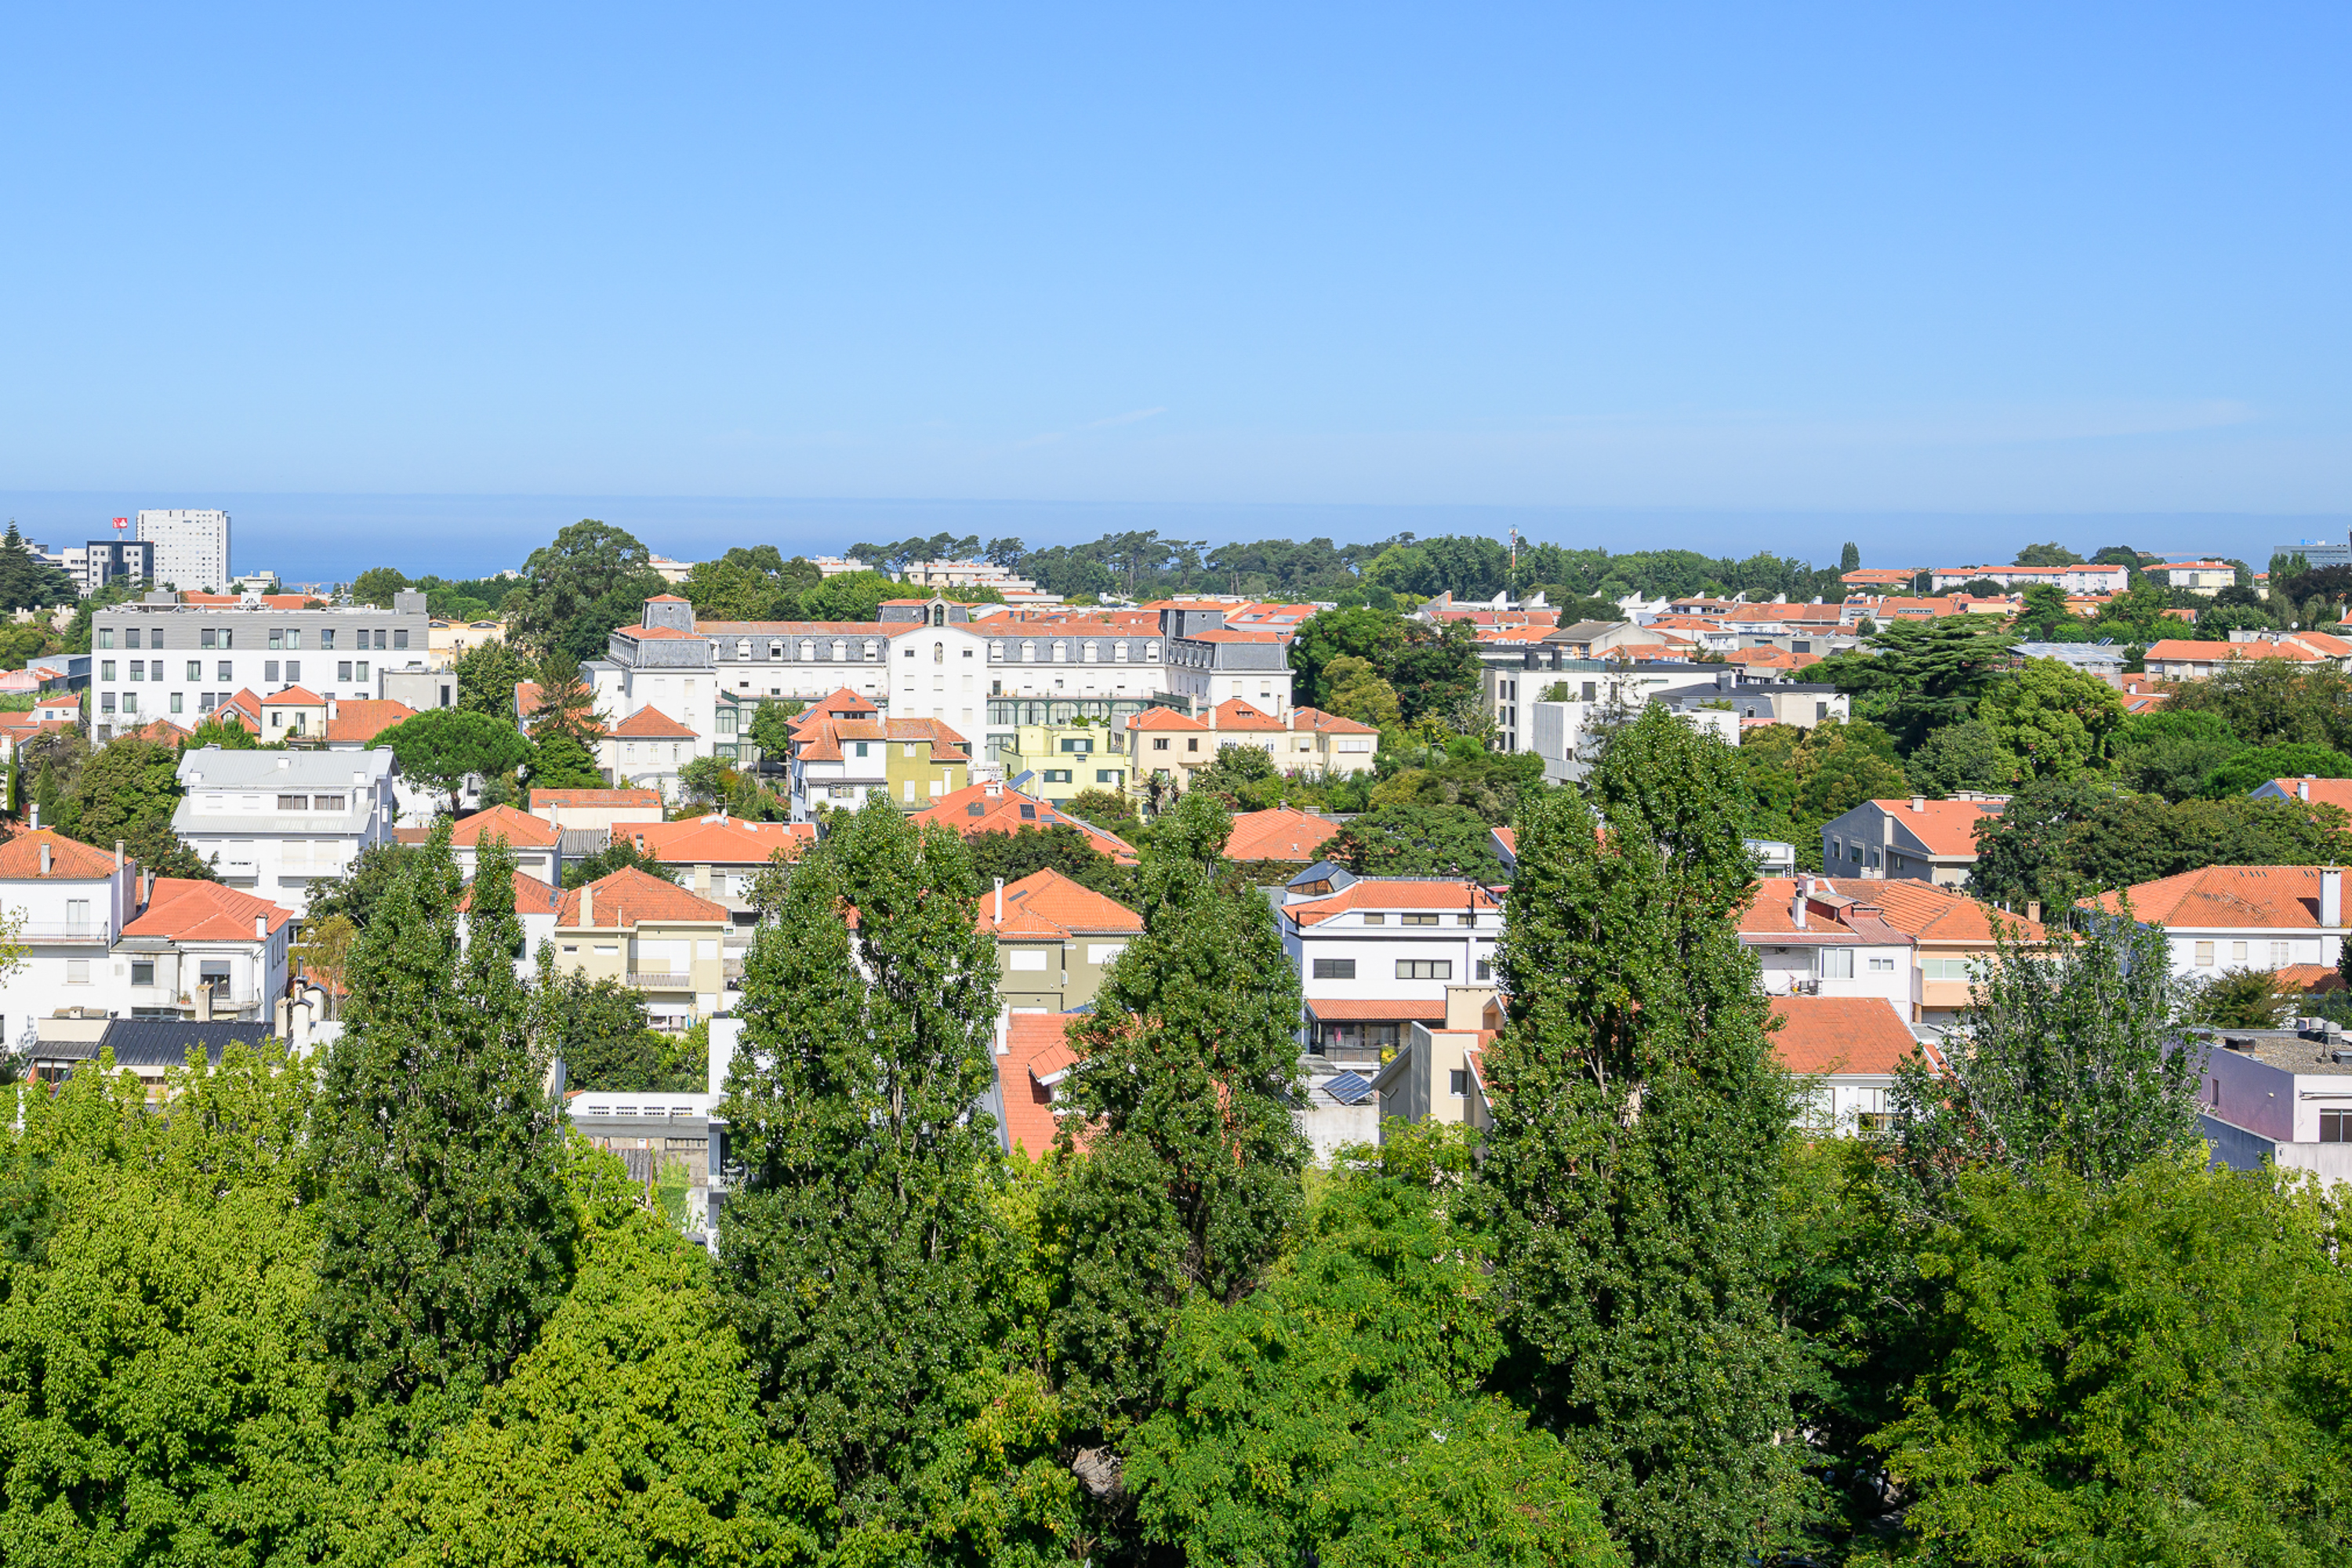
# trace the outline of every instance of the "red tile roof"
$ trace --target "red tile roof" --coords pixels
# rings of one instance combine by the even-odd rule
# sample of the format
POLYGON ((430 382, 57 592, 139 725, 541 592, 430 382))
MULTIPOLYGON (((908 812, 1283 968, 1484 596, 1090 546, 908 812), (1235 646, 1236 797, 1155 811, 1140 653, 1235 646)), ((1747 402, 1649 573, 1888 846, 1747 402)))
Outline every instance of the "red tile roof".
POLYGON ((1912 798, 1873 799, 1870 803, 1894 817, 1934 856, 1974 858, 1978 850, 1974 830, 1978 823, 1996 819, 2003 807, 2002 803, 1947 800, 1923 800, 1915 811, 1912 798))
POLYGON ((2273 972, 2274 981, 2281 990, 2305 994, 2326 994, 2346 990, 2347 986, 2338 969, 2335 966, 2313 963, 2285 965, 2273 972))
MULTIPOLYGON (((511 875, 517 915, 550 915, 556 912, 560 894, 558 889, 544 881, 517 871, 511 875)), ((462 911, 470 910, 472 882, 467 882, 457 907, 462 911)))
POLYGON ((1289 717, 1289 728, 1294 731, 1321 734, 1376 735, 1380 732, 1377 727, 1313 708, 1302 707, 1293 710, 1289 717))
POLYGON ((1053 1110, 1054 1086, 1076 1058, 1065 1036, 1069 1025, 1079 1014, 1013 1014, 1008 1020, 1005 1053, 994 1058, 1003 1109, 1006 1142, 1036 1159, 1054 1149, 1057 1130, 1053 1110))
POLYGON ((966 837, 983 832, 1014 833, 1024 827, 1071 826, 1085 834, 1093 847, 1120 864, 1136 864, 1135 849, 1117 836, 1035 798, 996 784, 975 784, 937 798, 929 807, 909 815, 912 821, 942 825, 966 837))
POLYGON ((327 722, 326 737, 329 742, 367 742, 373 741, 388 729, 416 715, 415 710, 403 702, 385 700, 352 700, 339 701, 327 722))
POLYGON ((478 811, 454 825, 451 835, 453 846, 478 846, 487 837, 504 837, 510 847, 541 848, 554 846, 561 841, 561 831, 540 818, 501 804, 478 811))
MULTIPOLYGON (((2136 919, 2169 927, 2316 931, 2322 929, 2318 919, 2322 868, 2316 866, 2289 867, 2210 866, 2132 887, 2127 891, 2136 919)), ((2111 913, 2119 908, 2123 894, 2110 891, 2091 901, 2111 913)))
POLYGON ((2256 789, 2274 790, 2279 796, 2291 800, 2304 800, 2315 805, 2333 805, 2352 814, 2352 779, 2329 779, 2286 777, 2269 781, 2256 789))
POLYGON ((134 738, 160 744, 177 745, 190 738, 192 731, 159 717, 136 729, 123 731, 117 739, 134 738))
POLYGON ((814 725, 795 730, 793 742, 797 759, 804 761, 842 761, 844 745, 861 742, 885 743, 929 743, 931 763, 967 763, 970 759, 963 736, 936 719, 837 719, 821 716, 814 725))
POLYGON ((667 715, 656 708, 647 706, 630 715, 609 731, 614 736, 627 739, 695 739, 695 733, 691 729, 667 715))
POLYGON ((1921 881, 1895 879, 1882 880, 1817 879, 1816 887, 1879 909, 1885 921, 1923 945, 1966 944, 1989 950, 1993 945, 1995 921, 2019 939, 2034 943, 2046 939, 2044 926, 1942 886, 1921 881))
MULTIPOLYGON (((585 890, 593 891, 591 929, 625 928, 650 921, 731 922, 730 911, 724 907, 634 868, 624 868, 592 884, 585 890)), ((557 926, 580 927, 581 888, 562 893, 557 926)))
POLYGON ((535 813, 543 807, 576 806, 592 807, 662 806, 662 795, 657 790, 636 788, 614 789, 532 789, 530 797, 530 809, 535 813))
POLYGON ((1367 879, 1326 897, 1286 904, 1279 912, 1298 926, 1313 925, 1350 910, 1437 910, 1443 912, 1485 911, 1500 908, 1499 900, 1485 888, 1471 882, 1443 879, 1367 879))
POLYGON ((1077 933, 1113 932, 1133 934, 1142 931, 1141 917, 1117 901, 1087 889, 1049 867, 1008 884, 1003 889, 1003 917, 996 918, 997 894, 993 889, 983 890, 979 900, 978 929, 1006 938, 1063 939, 1077 933))
POLYGON ((2147 661, 2174 662, 2222 663, 2233 658, 2256 660, 2277 659, 2291 662, 2315 662, 2321 657, 2309 649, 2288 643, 2230 643, 2185 639, 2163 639, 2147 647, 2147 661))
POLYGON ((211 881, 160 877, 154 881, 146 910, 122 929, 125 936, 163 937, 178 940, 254 940, 257 916, 263 921, 268 931, 275 933, 294 918, 290 911, 258 897, 211 881))
POLYGON ((1892 1075, 1897 1064, 1917 1053, 1916 1042, 1890 1003, 1883 998, 1775 996, 1769 999, 1770 1016, 1780 1025, 1769 1037, 1786 1069, 1800 1075, 1892 1075))
POLYGON ((615 635, 633 640, 695 639, 701 634, 676 627, 657 626, 626 626, 616 628, 615 635))
POLYGON ((1171 708, 1153 707, 1129 716, 1126 725, 1132 731, 1176 731, 1205 732, 1210 727, 1202 721, 1181 713, 1171 708))
POLYGON ((1443 1023, 1445 1012, 1444 1000, 1405 999, 1335 999, 1308 997, 1305 1005, 1309 1014, 1318 1021, 1334 1022, 1355 1021, 1418 1021, 1425 1023, 1443 1023))
POLYGON ((262 706, 323 706, 326 699, 300 686, 288 686, 262 700, 262 706))
MULTIPOLYGON (((1806 926, 1801 931, 1795 923, 1795 902, 1799 883, 1791 878, 1760 878, 1756 894, 1740 917, 1738 930, 1743 940, 1776 946, 1820 944, 1914 945, 1914 938, 1886 920, 1875 898, 1858 900, 1830 889, 1822 879, 1815 879, 1813 895, 1806 903, 1806 926)), ((1869 883, 1874 892, 1887 883, 1869 883)))
POLYGON ((115 865, 113 854, 67 837, 50 828, 39 828, 22 833, 0 845, 0 880, 37 879, 41 877, 39 849, 44 843, 51 848, 49 879, 77 880, 100 879, 110 876, 115 865))
POLYGON ((631 839, 640 850, 668 865, 765 865, 780 847, 790 860, 796 861, 816 842, 814 824, 756 823, 714 814, 700 817, 670 822, 627 824, 614 828, 614 835, 631 839))
POLYGON ((1232 861, 1274 860, 1307 862, 1315 859, 1317 849, 1339 830, 1332 823, 1311 814, 1286 807, 1236 814, 1223 857, 1232 861))
POLYGON ((1212 709, 1211 727, 1218 731, 1279 731, 1287 728, 1284 721, 1239 699, 1233 699, 1212 709))

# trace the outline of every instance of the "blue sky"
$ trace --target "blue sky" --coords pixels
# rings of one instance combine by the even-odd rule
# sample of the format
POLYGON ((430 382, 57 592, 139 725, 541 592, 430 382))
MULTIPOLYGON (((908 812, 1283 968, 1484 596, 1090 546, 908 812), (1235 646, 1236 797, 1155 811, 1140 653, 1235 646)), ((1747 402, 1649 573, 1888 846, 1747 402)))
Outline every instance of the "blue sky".
POLYGON ((236 503, 241 563, 322 574, 424 548, 502 564, 590 504, 683 550, 740 528, 815 548, 840 519, 918 514, 1044 539, 1146 514, 1191 537, 1266 518, 1341 534, 1512 523, 1595 542, 1816 550, 1859 532, 1870 554, 1982 553, 2078 514, 2085 549, 2126 513, 2150 548, 2201 550, 2352 524, 2342 77, 2352 16, 2344 6, 912 6, 17 8, 0 83, 0 505, 58 537, 131 506, 236 503))

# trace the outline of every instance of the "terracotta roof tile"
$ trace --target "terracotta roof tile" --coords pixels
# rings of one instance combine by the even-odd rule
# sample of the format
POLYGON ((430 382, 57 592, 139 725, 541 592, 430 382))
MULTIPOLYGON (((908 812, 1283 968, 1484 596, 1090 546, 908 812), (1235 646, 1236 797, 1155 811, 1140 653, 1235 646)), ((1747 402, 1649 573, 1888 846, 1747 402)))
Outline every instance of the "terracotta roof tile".
POLYGON ((975 784, 937 798, 930 806, 910 815, 910 821, 945 826, 967 837, 982 832, 1016 832, 1024 827, 1070 826, 1085 834, 1094 847, 1120 864, 1136 864, 1135 849, 1117 836, 1035 798, 1002 785, 975 784))
POLYGON ((1379 733, 1377 727, 1313 708, 1302 707, 1293 710, 1289 717, 1289 727, 1293 731, 1323 734, 1374 735, 1379 733))
POLYGON ((2234 658, 2253 660, 2276 659, 2290 662, 2315 662, 2321 657, 2309 649, 2286 643, 2230 643, 2188 639, 2163 639, 2147 647, 2147 661, 2213 663, 2220 664, 2234 658))
POLYGON ((1211 727, 1218 731, 1279 731, 1288 728, 1284 721, 1239 699, 1233 699, 1215 707, 1212 711, 1211 727))
POLYGON ((1007 1026, 1005 1052, 994 1058, 1004 1116, 1006 1146, 1023 1150, 1031 1159, 1041 1158, 1054 1148, 1057 1129, 1053 1109, 1055 1085, 1076 1058, 1066 1040, 1066 1029, 1077 1014, 1012 1014, 1007 1026))
POLYGON ((2264 785, 2257 786, 2257 792, 2271 792, 2278 797, 2292 800, 2305 800, 2314 805, 2333 805, 2352 814, 2352 779, 2328 779, 2289 777, 2268 781, 2264 785))
POLYGON ((614 829, 615 836, 630 838, 640 850, 668 865, 765 865, 780 847, 790 860, 796 861, 814 845, 816 829, 814 824, 756 823, 714 815, 677 821, 624 825, 614 829))
MULTIPOLYGON (((559 890, 548 883, 518 871, 511 874, 517 915, 550 915, 555 913, 560 897, 559 890)), ((462 911, 470 910, 472 882, 467 882, 457 907, 462 911)))
MULTIPOLYGON (((625 868, 588 886, 593 892, 592 929, 625 928, 650 921, 732 922, 727 908, 634 868, 625 868)), ((580 927, 581 888, 562 892, 557 920, 558 927, 580 927)))
POLYGON ((1308 997, 1304 1004, 1311 1016, 1320 1021, 1417 1021, 1424 1023, 1443 1023, 1445 1010, 1443 1000, 1412 999, 1338 999, 1308 997))
POLYGON ((1288 807, 1235 814, 1223 858, 1233 861, 1269 860, 1307 862, 1314 859, 1317 849, 1339 830, 1333 824, 1321 817, 1288 807))
POLYGON ((1464 912, 1498 910, 1500 902, 1485 888, 1475 883, 1446 879, 1367 879, 1328 896, 1286 904, 1278 912, 1299 926, 1315 925, 1342 913, 1357 910, 1430 910, 1464 912))
MULTIPOLYGON (((2127 890, 2136 919, 2169 927, 2318 931, 2322 868, 2316 866, 2289 867, 2213 866, 2134 886, 2127 890)), ((2119 908, 2123 893, 2108 892, 2091 902, 2111 913, 2119 908)))
POLYGON ((1916 811, 1910 798, 1873 799, 1870 803, 1895 818, 1934 856, 1974 858, 1977 852, 1975 828, 1978 823, 1995 819, 2003 808, 2001 803, 1948 800, 1924 800, 1916 811))
POLYGON ((318 694, 299 686, 288 686, 262 700, 262 706, 323 706, 326 700, 318 694))
POLYGON ((1879 997, 1852 998, 1775 996, 1768 1000, 1771 1016, 1781 1025, 1769 1037, 1786 1069, 1801 1075, 1852 1074, 1891 1075, 1897 1064, 1917 1053, 1917 1043, 1888 1001, 1879 997))
POLYGON ((610 731, 611 734, 623 739, 695 739, 695 733, 691 729, 667 715, 656 708, 647 706, 628 716, 610 731))
POLYGON ((979 901, 978 930, 1004 935, 1067 936, 1082 932, 1139 933, 1143 928, 1140 917, 1117 901, 1084 887, 1049 867, 1008 884, 1003 889, 1003 918, 1000 922, 995 914, 997 896, 993 889, 982 891, 979 901))
POLYGON ((160 877, 154 881, 146 910, 122 929, 125 936, 165 937, 179 940, 254 940, 257 917, 264 921, 268 931, 276 932, 294 918, 289 910, 256 896, 210 881, 160 877))
MULTIPOLYGON (((1756 895, 1739 918, 1738 931, 1744 941, 1769 945, 1853 944, 1914 946, 1913 937, 1885 919, 1875 899, 1857 900, 1831 889, 1822 879, 1815 879, 1813 896, 1806 903, 1806 925, 1801 930, 1794 921, 1798 881, 1786 878, 1759 878, 1756 895)), ((1886 883, 1867 883, 1874 893, 1886 883)))
POLYGON ((1176 731, 1205 732, 1210 727, 1202 721, 1179 712, 1172 708, 1154 707, 1129 716, 1126 726, 1131 731, 1176 731))
POLYGON ((50 847, 50 879, 97 880, 112 875, 115 861, 110 850, 104 851, 65 837, 52 829, 39 828, 22 833, 0 845, 0 880, 37 879, 41 877, 39 849, 44 843, 50 847))
POLYGON ((478 846, 487 837, 504 837, 511 847, 538 848, 555 846, 561 839, 561 831, 540 818, 501 804, 478 812, 453 825, 452 842, 455 846, 478 846))
POLYGON ((386 730, 415 715, 415 711, 404 702, 385 700, 352 700, 338 702, 327 723, 326 737, 329 742, 354 742, 363 743, 373 740, 386 730))
POLYGON ((543 807, 576 806, 590 807, 662 806, 662 797, 657 790, 622 787, 618 789, 533 789, 530 796, 530 808, 535 813, 543 807))
POLYGON ((1924 945, 1956 942, 1990 949, 1993 942, 1996 920, 2021 940, 2032 943, 2046 940, 2044 926, 1947 888, 1921 881, 1895 879, 1882 880, 1823 879, 1817 879, 1816 886, 1880 910, 1885 921, 1924 945))
POLYGON ((2303 994, 2326 994, 2347 990, 2343 977, 2336 966, 2312 963, 2284 965, 2272 973, 2279 989, 2303 994))

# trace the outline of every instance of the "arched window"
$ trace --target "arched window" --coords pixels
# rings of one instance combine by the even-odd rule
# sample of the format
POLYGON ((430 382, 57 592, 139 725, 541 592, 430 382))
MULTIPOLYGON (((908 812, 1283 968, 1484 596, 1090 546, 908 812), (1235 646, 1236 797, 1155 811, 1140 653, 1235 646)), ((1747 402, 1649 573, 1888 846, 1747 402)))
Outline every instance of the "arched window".
POLYGON ((934 626, 944 626, 947 623, 947 611, 943 603, 935 602, 931 607, 930 624, 934 626))
POLYGON ((943 642, 934 644, 932 649, 932 657, 934 664, 944 664, 945 647, 943 642))

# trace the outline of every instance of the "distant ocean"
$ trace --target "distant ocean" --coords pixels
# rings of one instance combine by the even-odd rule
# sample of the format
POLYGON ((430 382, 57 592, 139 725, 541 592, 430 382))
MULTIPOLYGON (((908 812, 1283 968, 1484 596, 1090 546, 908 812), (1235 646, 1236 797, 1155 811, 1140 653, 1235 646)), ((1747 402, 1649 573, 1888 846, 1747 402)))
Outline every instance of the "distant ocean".
POLYGON ((240 572, 270 569, 290 582, 342 582, 374 565, 460 578, 515 567, 565 524, 590 516, 632 531, 656 554, 699 560, 738 544, 773 543, 787 554, 838 553, 853 542, 950 533, 1020 538, 1032 547, 1091 540, 1108 532, 1155 530, 1166 538, 1210 542, 1327 536, 1341 543, 1414 534, 1478 533, 1620 551, 1685 548, 1714 555, 1793 554, 1816 563, 1833 563, 1843 542, 1855 542, 1866 567, 2006 563, 2022 544, 2053 539, 2085 554, 2118 542, 2161 553, 2237 557, 2263 569, 2273 546, 2303 539, 2346 539, 2352 513, 1954 513, 1344 504, 1174 504, 567 495, 419 495, 194 492, 120 495, 0 490, 0 516, 12 517, 26 536, 54 548, 111 535, 108 520, 146 508, 219 507, 231 512, 233 566, 240 572))

